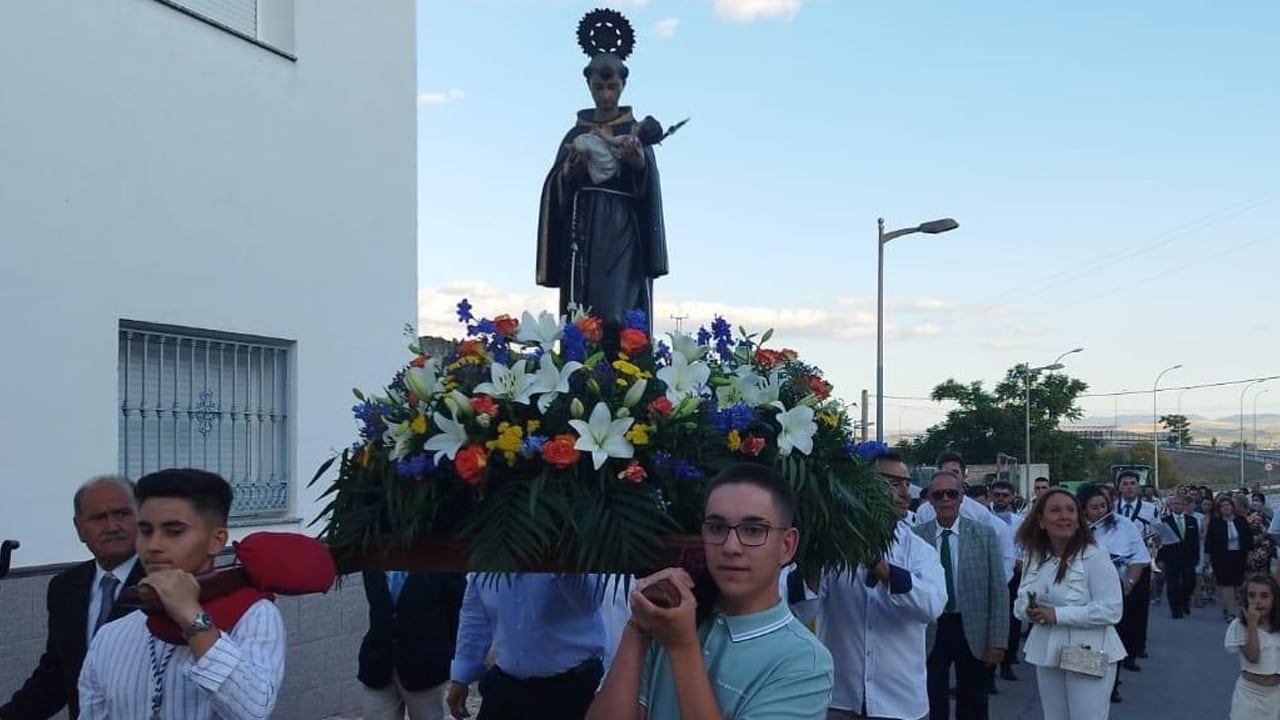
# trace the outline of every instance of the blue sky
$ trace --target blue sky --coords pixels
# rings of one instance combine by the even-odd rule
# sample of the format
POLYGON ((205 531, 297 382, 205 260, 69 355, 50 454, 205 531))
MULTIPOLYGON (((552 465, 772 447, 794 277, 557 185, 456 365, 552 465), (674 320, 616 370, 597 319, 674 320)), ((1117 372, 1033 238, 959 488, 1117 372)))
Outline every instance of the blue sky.
MULTIPOLYGON (((670 328, 673 313, 708 322, 715 311, 754 329, 776 328, 777 343, 794 347, 822 366, 847 400, 875 384, 875 220, 882 215, 893 228, 951 215, 961 227, 948 235, 903 237, 886 247, 886 396, 920 397, 945 378, 996 380, 1016 362, 1044 364, 1077 345, 1068 367, 1096 392, 1148 389, 1160 369, 1182 363, 1162 384, 1179 386, 1280 373, 1276 288, 1280 252, 1280 90, 1280 2, 1253 0, 1212 7, 1202 2, 1042 4, 995 1, 888 3, 823 0, 633 0, 620 4, 640 36, 624 101, 668 124, 691 115, 691 123, 659 149, 672 273, 656 283, 659 329, 670 328)), ((538 192, 560 138, 588 99, 574 34, 579 17, 597 4, 565 0, 447 0, 419 3, 419 280, 424 328, 434 331, 463 293, 485 314, 551 306, 554 298, 532 283, 538 192)), ((886 432, 922 428, 939 418, 942 409, 921 400, 886 400, 886 432)), ((1187 391, 1182 411, 1220 417, 1237 413, 1238 388, 1187 391)), ((1119 413, 1150 413, 1150 393, 1119 400, 1119 413)), ((1111 417, 1115 401, 1085 400, 1086 413, 1111 417)), ((1258 412, 1280 412, 1280 389, 1263 397, 1258 412)), ((1162 412, 1175 410, 1175 393, 1161 394, 1162 412)))

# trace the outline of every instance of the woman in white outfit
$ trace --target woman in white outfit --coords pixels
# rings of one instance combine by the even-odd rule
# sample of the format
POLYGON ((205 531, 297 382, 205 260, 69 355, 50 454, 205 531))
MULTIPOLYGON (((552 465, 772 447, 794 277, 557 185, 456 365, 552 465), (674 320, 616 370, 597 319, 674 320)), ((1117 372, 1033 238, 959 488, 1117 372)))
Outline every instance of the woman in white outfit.
POLYGON ((1114 627, 1124 612, 1121 584, 1108 552, 1094 542, 1076 498, 1064 489, 1056 488, 1043 493, 1022 524, 1017 537, 1026 554, 1023 575, 1015 603, 1015 617, 1033 624, 1024 648, 1026 662, 1035 666, 1044 720, 1107 720, 1110 710, 1110 698, 1118 662, 1127 655, 1114 627), (1061 668, 1063 649, 1067 647, 1087 647, 1089 651, 1102 653, 1102 677, 1061 668))

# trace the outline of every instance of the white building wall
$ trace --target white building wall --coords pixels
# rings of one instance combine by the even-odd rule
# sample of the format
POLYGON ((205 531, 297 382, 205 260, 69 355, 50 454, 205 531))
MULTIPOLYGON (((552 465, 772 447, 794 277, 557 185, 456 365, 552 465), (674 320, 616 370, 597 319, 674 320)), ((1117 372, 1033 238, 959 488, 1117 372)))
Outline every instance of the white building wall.
POLYGON ((122 318, 295 340, 292 413, 295 437, 293 518, 314 519, 318 492, 304 487, 318 463, 353 439, 350 387, 379 387, 404 357, 402 326, 416 318, 416 84, 414 0, 304 0, 293 7, 292 61, 152 0, 8 0, 0 4, 0 403, 0 537, 22 540, 16 567, 86 558, 70 524, 72 491, 87 477, 117 469, 117 328, 122 318))

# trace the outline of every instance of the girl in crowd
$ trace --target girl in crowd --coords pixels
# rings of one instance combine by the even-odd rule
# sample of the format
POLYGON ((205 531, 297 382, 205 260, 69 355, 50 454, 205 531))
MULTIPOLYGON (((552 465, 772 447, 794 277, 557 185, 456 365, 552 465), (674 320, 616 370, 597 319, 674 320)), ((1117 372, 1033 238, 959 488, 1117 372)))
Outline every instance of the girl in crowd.
POLYGON ((1117 665, 1127 654, 1113 626, 1120 620, 1124 608, 1121 585, 1107 551, 1096 544, 1083 521, 1083 511, 1074 496, 1061 487, 1047 490, 1037 501, 1019 528, 1017 539, 1026 553, 1023 573, 1015 603, 1015 617, 1033 624, 1024 649, 1026 662, 1035 666, 1044 720, 1107 720, 1110 710, 1109 696, 1114 684, 1117 665), (1087 646, 1104 654, 1106 669, 1102 677, 1065 670, 1060 667, 1063 648, 1087 646))
POLYGON ((1217 584, 1221 592, 1224 618, 1229 622, 1238 615, 1237 594, 1245 576, 1247 558, 1253 547, 1251 530, 1246 520, 1236 514, 1236 502, 1230 495, 1224 493, 1215 500, 1217 515, 1211 519, 1206 536, 1206 548, 1217 584))
POLYGON ((1232 699, 1230 720, 1275 720, 1280 712, 1280 603, 1276 603, 1280 590, 1275 579, 1264 574, 1255 574, 1250 577, 1245 586, 1245 604, 1244 617, 1234 619, 1226 631, 1225 646, 1227 650, 1240 653, 1242 672, 1236 684, 1232 699))

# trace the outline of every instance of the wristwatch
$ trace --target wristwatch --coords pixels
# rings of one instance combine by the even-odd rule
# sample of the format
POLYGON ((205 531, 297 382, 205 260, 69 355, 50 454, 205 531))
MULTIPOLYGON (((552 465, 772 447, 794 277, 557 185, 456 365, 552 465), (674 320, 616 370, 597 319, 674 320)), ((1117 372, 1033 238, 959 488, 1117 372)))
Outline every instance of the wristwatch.
POLYGON ((188 641, 196 634, 210 630, 215 627, 214 623, 211 617, 207 612, 201 611, 195 617, 188 627, 183 630, 183 638, 188 641))

